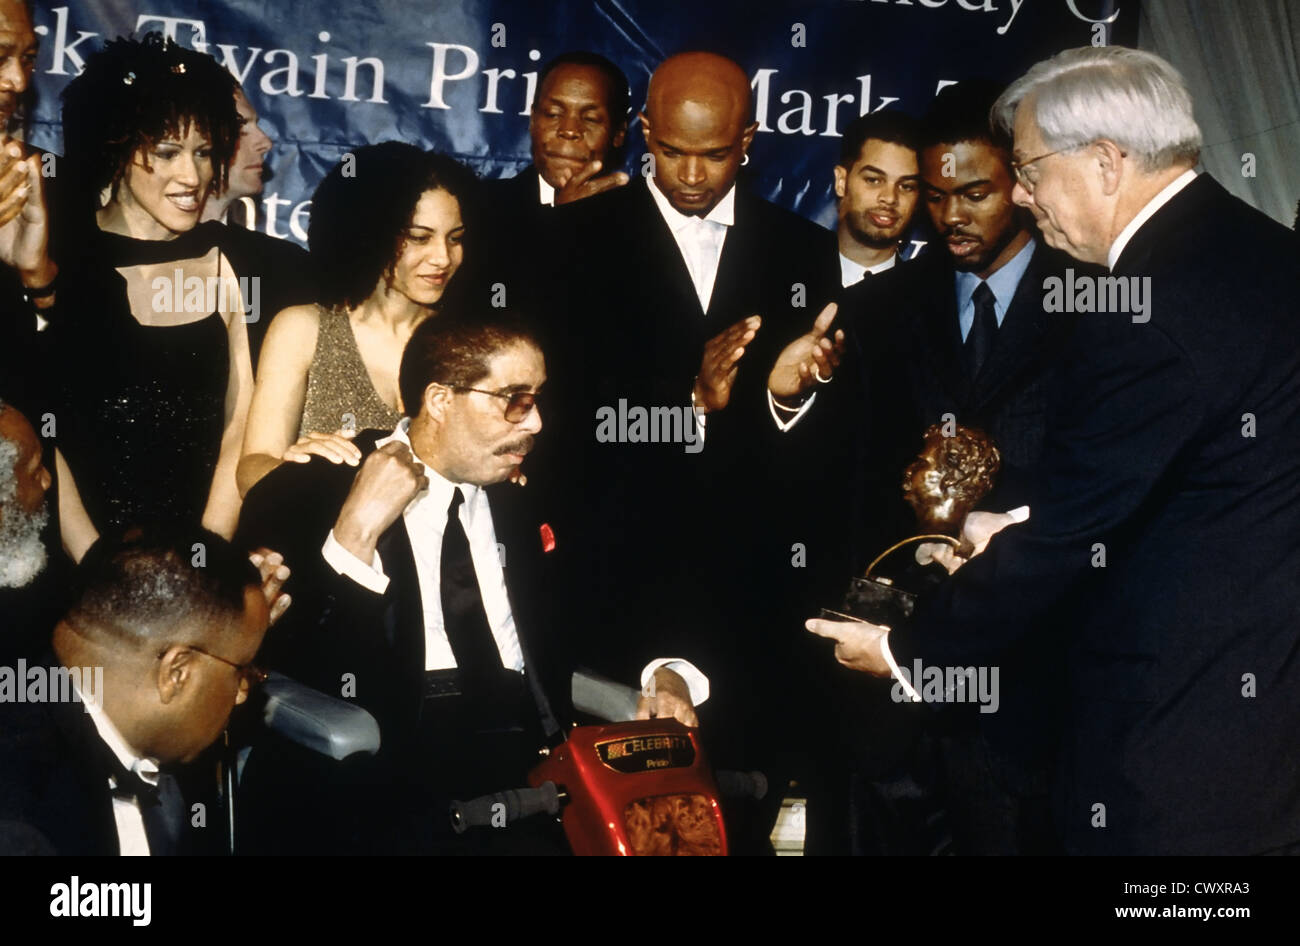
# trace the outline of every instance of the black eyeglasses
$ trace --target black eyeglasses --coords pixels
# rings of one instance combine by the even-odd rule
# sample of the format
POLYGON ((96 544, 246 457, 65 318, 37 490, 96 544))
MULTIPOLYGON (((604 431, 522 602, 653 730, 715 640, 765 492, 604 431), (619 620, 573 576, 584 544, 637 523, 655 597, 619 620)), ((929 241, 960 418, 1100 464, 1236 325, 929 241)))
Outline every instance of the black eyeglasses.
MULTIPOLYGON (((184 645, 188 649, 209 657, 225 664, 235 669, 238 673, 241 679, 246 680, 250 686, 257 685, 265 682, 268 678, 268 673, 261 669, 251 662, 246 664, 238 664, 207 651, 195 645, 184 645)), ((165 656, 166 650, 158 654, 158 660, 165 656)))
POLYGON ((505 418, 508 422, 519 423, 526 419, 536 405, 539 397, 540 392, 524 392, 502 393, 462 386, 449 386, 454 390, 464 392, 482 393, 493 397, 506 399, 505 418))

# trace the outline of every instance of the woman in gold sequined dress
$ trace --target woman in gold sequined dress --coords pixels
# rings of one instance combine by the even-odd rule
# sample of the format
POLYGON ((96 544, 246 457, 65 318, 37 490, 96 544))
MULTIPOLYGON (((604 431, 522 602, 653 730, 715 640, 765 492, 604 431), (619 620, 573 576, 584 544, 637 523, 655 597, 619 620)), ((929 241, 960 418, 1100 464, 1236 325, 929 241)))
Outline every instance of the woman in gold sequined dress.
POLYGON ((279 313, 267 329, 237 478, 242 493, 282 462, 308 462, 313 455, 356 466, 360 456, 350 437, 367 428, 392 429, 403 415, 398 392, 398 370, 403 349, 418 323, 433 314, 464 258, 464 208, 476 183, 472 173, 451 159, 403 143, 389 142, 349 152, 324 180, 314 195, 309 244, 323 278, 322 305, 294 306, 279 313))

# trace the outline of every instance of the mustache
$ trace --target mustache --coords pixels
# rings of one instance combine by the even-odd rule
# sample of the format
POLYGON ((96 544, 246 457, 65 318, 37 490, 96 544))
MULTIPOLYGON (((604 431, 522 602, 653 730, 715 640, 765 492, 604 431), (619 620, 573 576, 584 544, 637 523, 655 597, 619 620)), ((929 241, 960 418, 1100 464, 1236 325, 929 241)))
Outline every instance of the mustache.
POLYGON ((505 443, 494 451, 495 455, 514 454, 518 454, 522 455, 530 452, 533 446, 535 439, 534 435, 529 434, 523 436, 516 440, 505 443))
POLYGON ((944 239, 955 238, 964 238, 983 242, 978 235, 959 230, 945 230, 941 233, 944 239))

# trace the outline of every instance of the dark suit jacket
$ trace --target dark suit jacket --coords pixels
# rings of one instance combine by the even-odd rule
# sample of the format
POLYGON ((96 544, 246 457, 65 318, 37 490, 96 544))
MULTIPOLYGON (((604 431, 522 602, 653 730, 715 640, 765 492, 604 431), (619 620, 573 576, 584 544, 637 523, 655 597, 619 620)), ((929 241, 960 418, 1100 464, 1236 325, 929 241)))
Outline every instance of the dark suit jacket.
MULTIPOLYGON (((258 660, 330 695, 340 696, 345 673, 353 676, 356 702, 376 716, 382 740, 378 756, 336 763, 272 737, 254 746, 243 776, 243 851, 254 853, 422 852, 463 849, 453 838, 432 839, 450 832, 444 816, 448 800, 522 785, 539 746, 523 737, 504 760, 499 748, 472 746, 469 755, 454 763, 429 757, 420 732, 424 668, 424 630, 419 579, 405 523, 400 517, 377 543, 389 586, 381 596, 334 572, 320 553, 358 470, 316 458, 306 465, 283 464, 257 484, 246 497, 235 542, 251 549, 263 545, 281 551, 294 573, 285 589, 295 601, 283 622, 268 635, 258 660)), ((524 488, 505 483, 487 489, 497 541, 504 547, 507 590, 525 661, 525 678, 537 706, 538 731, 546 730, 545 710, 563 727, 569 722, 569 679, 572 673, 554 578, 556 559, 573 540, 555 528, 556 549, 543 551, 540 516, 534 509, 536 484, 524 488)), ((387 432, 372 430, 360 433, 355 441, 366 456, 387 432)))
POLYGON ((513 177, 485 181, 483 185, 484 201, 483 211, 492 220, 508 226, 512 223, 534 224, 544 219, 553 208, 542 205, 539 199, 539 173, 534 166, 530 165, 513 177))
POLYGON ((455 305, 458 297, 480 299, 488 298, 498 305, 504 290, 504 301, 513 310, 536 315, 546 308, 551 284, 558 276, 552 269, 554 248, 551 238, 555 209, 539 202, 538 172, 530 165, 513 178, 485 180, 478 189, 477 199, 461 209, 466 223, 465 252, 461 267, 449 288, 450 295, 443 305, 455 305))
POLYGON ((574 470, 572 510, 583 537, 577 585, 587 589, 592 644, 626 675, 656 655, 682 656, 694 660, 713 682, 707 713, 716 716, 731 702, 736 722, 749 715, 759 675, 777 671, 782 662, 778 637, 792 633, 771 620, 770 607, 790 569, 791 548, 775 544, 769 513, 776 512, 765 454, 772 438, 764 396, 766 375, 782 346, 809 327, 820 305, 832 296, 838 276, 833 234, 758 197, 737 182, 734 225, 728 229, 708 310, 702 310, 684 260, 643 179, 556 210, 556 243, 574 274, 549 317, 552 333, 547 368, 554 410, 547 417, 552 469, 574 470), (596 440, 597 410, 667 408, 690 423, 690 395, 707 340, 749 315, 762 315, 764 325, 746 350, 728 408, 709 417, 703 451, 687 452, 685 443, 609 443, 596 440))
POLYGON ((22 823, 40 832, 59 855, 117 855, 120 849, 107 780, 112 771, 109 749, 99 738, 81 703, 13 703, 3 705, 4 726, 0 728, 0 760, 5 774, 0 783, 0 819, 22 823))
MULTIPOLYGON (((81 702, 14 703, 0 705, 0 823, 22 826, 22 831, 4 831, 4 836, 18 841, 35 830, 53 849, 40 852, 64 855, 118 856, 120 848, 108 779, 117 764, 109 748, 101 739, 81 702)), ((201 798, 206 808, 205 824, 197 827, 187 815, 179 849, 180 854, 220 854, 225 843, 224 818, 210 787, 216 784, 210 769, 204 774, 197 763, 174 772, 186 793, 185 804, 201 798)), ((47 650, 42 660, 32 661, 30 666, 57 667, 57 662, 47 650)))
MULTIPOLYGON (((334 572, 320 554, 358 469, 315 458, 306 465, 284 464, 260 481, 246 496, 235 541, 248 549, 264 545, 281 552, 294 574, 285 588, 294 601, 283 625, 278 624, 264 644, 262 657, 272 666, 328 694, 340 695, 343 673, 355 675, 357 703, 371 712, 380 724, 385 754, 403 748, 417 724, 423 692, 424 632, 419 580, 405 524, 400 517, 382 536, 378 547, 390 585, 381 596, 334 572)), ((527 678, 539 688, 535 696, 546 701, 558 721, 568 719, 568 658, 550 589, 556 558, 563 554, 560 535, 554 553, 544 553, 540 530, 544 521, 533 506, 532 488, 503 483, 487 489, 497 541, 505 547, 507 588, 520 641, 525 653, 527 678)), ((388 432, 372 430, 360 433, 355 442, 366 456, 388 432)))
POLYGON ((1113 275, 1149 280, 1149 321, 1136 324, 1128 313, 1085 315, 1051 393, 1039 495, 1028 523, 1007 530, 918 611, 913 626, 893 632, 890 645, 901 664, 919 657, 929 666, 995 664, 1017 638, 1029 634, 1059 634, 1070 594, 1082 623, 1070 656, 1070 703, 1061 812, 1067 845, 1079 852, 1242 853, 1268 850, 1300 839, 1300 761, 1293 744, 1300 722, 1300 664, 1295 659, 1300 611, 1300 459, 1300 324, 1296 319, 1295 236, 1239 201, 1204 173, 1155 213, 1124 249, 1113 275))

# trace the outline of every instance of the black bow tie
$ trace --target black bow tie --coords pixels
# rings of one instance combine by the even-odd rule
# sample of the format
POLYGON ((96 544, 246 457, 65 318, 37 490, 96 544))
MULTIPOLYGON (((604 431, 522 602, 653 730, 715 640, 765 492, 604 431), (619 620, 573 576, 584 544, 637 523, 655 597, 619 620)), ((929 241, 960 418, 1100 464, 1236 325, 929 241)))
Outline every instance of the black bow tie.
POLYGON ((187 810, 175 779, 164 770, 159 771, 157 786, 151 785, 135 772, 125 769, 114 754, 112 758, 112 773, 116 786, 113 790, 114 797, 134 801, 138 805, 150 853, 154 856, 173 855, 181 850, 186 824, 187 810))
POLYGON ((113 764, 111 774, 116 784, 113 793, 116 797, 127 798, 134 798, 142 808, 159 804, 159 789, 157 785, 152 785, 146 781, 136 772, 126 769, 114 754, 112 760, 113 764))

